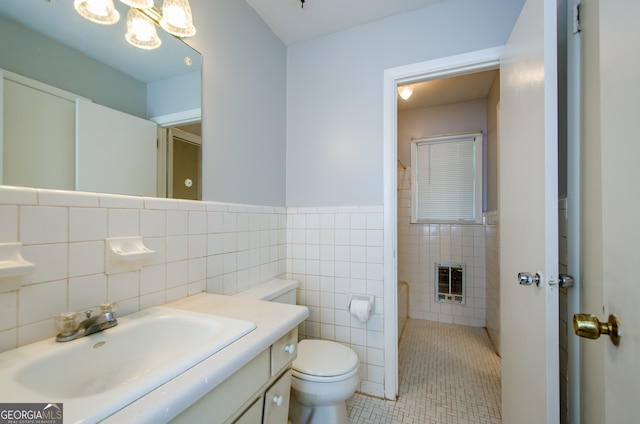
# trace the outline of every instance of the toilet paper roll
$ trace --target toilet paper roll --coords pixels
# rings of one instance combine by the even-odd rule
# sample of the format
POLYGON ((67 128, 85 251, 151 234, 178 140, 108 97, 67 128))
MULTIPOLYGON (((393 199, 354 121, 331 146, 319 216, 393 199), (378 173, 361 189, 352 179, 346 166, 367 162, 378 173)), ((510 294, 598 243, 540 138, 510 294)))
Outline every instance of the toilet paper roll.
POLYGON ((369 319, 371 311, 371 303, 367 300, 356 299, 352 299, 349 308, 352 316, 356 317, 360 322, 365 322, 369 319))

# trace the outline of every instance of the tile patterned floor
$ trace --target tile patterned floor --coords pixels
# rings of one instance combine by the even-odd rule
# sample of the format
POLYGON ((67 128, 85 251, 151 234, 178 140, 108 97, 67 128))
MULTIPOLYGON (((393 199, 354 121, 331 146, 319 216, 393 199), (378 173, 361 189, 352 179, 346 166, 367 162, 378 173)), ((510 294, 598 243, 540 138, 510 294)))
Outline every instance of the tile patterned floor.
POLYGON ((357 393, 346 402, 350 424, 501 424, 501 360, 494 350, 484 328, 478 328, 414 319, 409 319, 406 325, 399 350, 399 397, 396 402, 369 397, 357 393))

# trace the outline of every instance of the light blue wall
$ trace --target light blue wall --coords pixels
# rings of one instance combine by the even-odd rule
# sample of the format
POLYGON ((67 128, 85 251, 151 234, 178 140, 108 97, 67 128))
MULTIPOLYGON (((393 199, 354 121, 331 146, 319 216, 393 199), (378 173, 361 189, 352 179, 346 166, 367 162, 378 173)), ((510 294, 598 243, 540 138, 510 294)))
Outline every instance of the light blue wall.
POLYGON ((203 55, 203 199, 228 202, 281 206, 285 205, 286 48, 246 2, 239 0, 190 0, 191 6, 198 32, 188 43, 203 55))
MULTIPOLYGON (((184 111, 201 108, 201 93, 202 89, 201 78, 201 72, 197 71, 183 74, 162 80, 152 82, 147 85, 147 117, 152 118, 184 111)), ((200 69, 200 63, 196 64, 200 69)))
POLYGON ((383 74, 386 69, 501 45, 506 41, 525 0, 447 0, 417 11, 351 29, 289 47, 287 61, 287 206, 297 207, 312 206, 379 205, 383 203, 383 74))
POLYGON ((125 74, 88 57, 64 45, 42 36, 0 16, 0 68, 19 74, 90 99, 99 104, 143 118, 147 118, 146 99, 146 84, 136 80, 125 74), (113 87, 119 87, 116 91, 113 87))

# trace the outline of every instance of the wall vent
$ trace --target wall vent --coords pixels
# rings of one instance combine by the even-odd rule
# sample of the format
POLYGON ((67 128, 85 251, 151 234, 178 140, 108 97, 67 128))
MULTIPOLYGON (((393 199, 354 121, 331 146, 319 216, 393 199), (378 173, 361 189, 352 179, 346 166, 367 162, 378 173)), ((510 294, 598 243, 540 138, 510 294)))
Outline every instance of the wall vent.
POLYGON ((465 304, 465 264, 435 262, 435 301, 442 302, 465 304))

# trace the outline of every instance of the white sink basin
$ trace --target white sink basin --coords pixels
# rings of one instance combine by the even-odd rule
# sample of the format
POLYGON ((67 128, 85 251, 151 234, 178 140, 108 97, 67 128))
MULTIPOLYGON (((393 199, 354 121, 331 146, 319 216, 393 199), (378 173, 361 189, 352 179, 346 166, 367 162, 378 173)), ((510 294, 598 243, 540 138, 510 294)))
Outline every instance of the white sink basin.
POLYGON ((57 342, 52 338, 0 354, 0 398, 4 402, 63 403, 64 423, 95 422, 101 420, 188 369, 253 330, 256 326, 252 322, 164 307, 155 307, 119 318, 117 326, 83 338, 63 343, 57 342))

